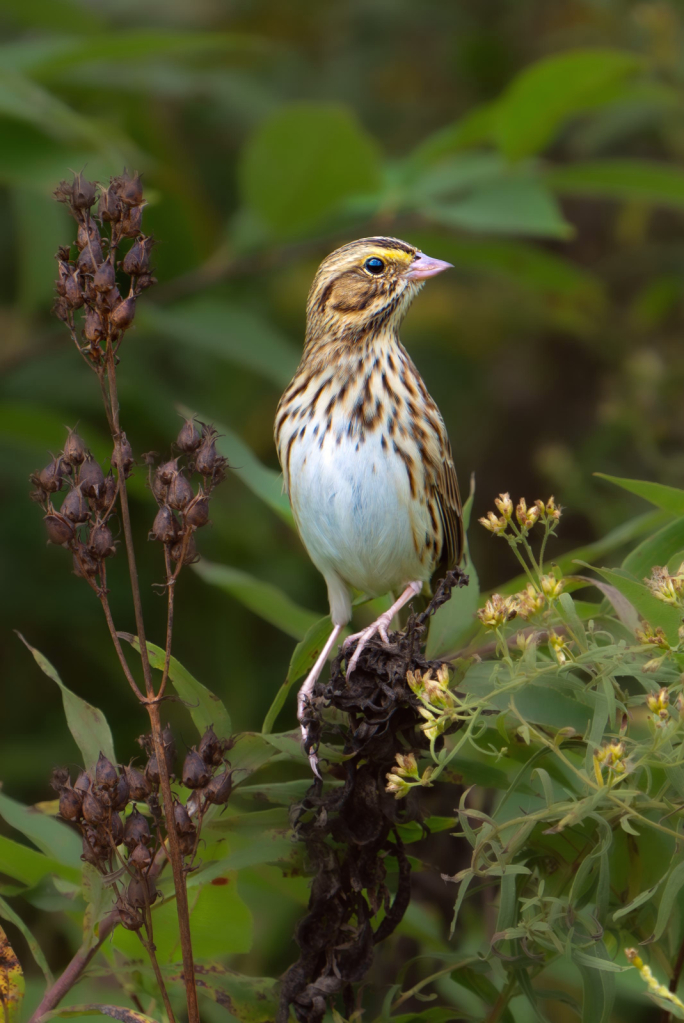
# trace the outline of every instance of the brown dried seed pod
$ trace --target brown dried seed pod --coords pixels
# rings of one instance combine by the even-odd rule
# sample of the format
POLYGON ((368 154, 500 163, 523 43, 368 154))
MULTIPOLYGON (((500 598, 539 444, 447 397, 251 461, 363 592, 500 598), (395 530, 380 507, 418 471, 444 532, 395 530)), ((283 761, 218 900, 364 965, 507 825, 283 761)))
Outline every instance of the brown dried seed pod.
POLYGON ((143 188, 139 172, 132 174, 125 170, 118 180, 118 193, 124 202, 133 205, 137 205, 143 202, 143 188))
POLYGON ((152 238, 147 236, 141 235, 135 242, 122 261, 121 266, 122 271, 130 276, 138 276, 148 271, 149 267, 150 252, 154 243, 152 238))
POLYGON ((61 793, 66 787, 70 787, 70 778, 68 769, 64 767, 58 767, 53 769, 50 780, 50 785, 56 792, 61 793))
POLYGON ((107 808, 100 794, 91 789, 84 794, 82 810, 83 815, 87 822, 91 824, 100 824, 106 819, 107 813, 107 808))
POLYGON ((202 440, 202 435, 200 427, 194 417, 186 420, 178 435, 176 442, 178 448, 185 453, 192 453, 198 448, 202 440))
POLYGON ((128 783, 131 799, 141 801, 145 800, 150 792, 150 786, 142 773, 136 768, 132 766, 124 767, 125 777, 128 783))
POLYGON ((146 845, 151 841, 151 835, 148 822, 135 806, 125 822, 123 842, 131 850, 139 843, 146 845))
POLYGON ((212 804, 221 805, 225 804, 229 799, 232 789, 232 778, 233 772, 226 769, 223 773, 215 776, 210 780, 203 793, 207 801, 212 804))
POLYGON ((147 799, 147 805, 153 818, 156 827, 161 828, 163 824, 163 817, 160 802, 158 797, 155 793, 151 793, 147 799))
POLYGON ((179 834, 194 833, 196 829, 185 806, 179 802, 174 802, 174 821, 176 829, 179 834))
POLYGON ((108 850, 101 843, 96 840, 92 829, 87 829, 83 834, 81 859, 85 862, 89 863, 94 866, 100 868, 107 857, 108 850))
POLYGON ((132 865, 140 869, 144 869, 150 864, 152 857, 151 851, 148 847, 141 843, 138 843, 129 855, 128 862, 132 865))
POLYGON ((113 542, 113 537, 111 531, 107 525, 103 523, 98 523, 91 529, 88 545, 88 551, 97 561, 111 556, 117 552, 113 542))
POLYGON ((155 476, 161 485, 168 485, 172 482, 178 471, 178 464, 179 458, 177 457, 157 466, 155 476))
POLYGON ((89 497, 98 499, 102 493, 104 484, 104 475, 101 467, 97 461, 88 453, 80 471, 79 478, 79 482, 84 493, 89 497))
POLYGON ((172 774, 177 753, 176 744, 170 726, 167 724, 164 728, 162 734, 162 740, 164 751, 164 756, 169 774, 172 774))
POLYGON ((78 789, 70 788, 64 788, 60 796, 59 803, 59 813, 64 819, 71 820, 76 820, 80 818, 82 810, 83 795, 78 789))
POLYGON ((36 479, 37 484, 46 492, 51 493, 61 490, 65 471, 65 466, 61 456, 59 457, 53 457, 50 463, 41 470, 36 479))
POLYGON ((78 543, 77 547, 73 557, 73 571, 76 576, 84 578, 93 577, 98 573, 99 569, 98 563, 91 556, 83 544, 78 543))
POLYGON ((119 846, 123 841, 123 824, 120 815, 112 811, 109 822, 109 828, 112 841, 115 846, 119 846))
POLYGON ((183 560, 183 564, 191 564, 195 562, 199 559, 196 543, 192 535, 185 542, 185 555, 183 556, 183 542, 180 541, 172 546, 170 552, 171 557, 174 562, 178 562, 182 556, 183 560))
POLYGON ((125 211, 122 218, 121 226, 122 236, 127 237, 134 238, 140 233, 142 221, 142 206, 133 206, 125 211))
POLYGON ((97 270, 93 278, 93 287, 98 292, 107 292, 113 288, 116 284, 116 278, 114 266, 107 260, 102 263, 97 270))
POLYGON ((135 314, 135 297, 128 297, 122 301, 111 311, 110 318, 112 325, 118 330, 124 330, 128 328, 133 321, 135 314))
POLYGON ((167 505, 162 505, 159 509, 155 518, 152 529, 149 535, 150 539, 157 540, 165 544, 171 544, 175 543, 178 536, 179 528, 178 522, 171 510, 167 505))
POLYGON ((52 306, 52 313, 59 319, 64 322, 68 322, 70 313, 70 307, 65 298, 59 296, 52 306))
POLYGON ((104 482, 97 506, 102 510, 108 509, 112 506, 116 496, 118 488, 118 482, 111 472, 104 477, 104 482))
POLYGON ((129 905, 120 894, 117 898, 116 907, 119 913, 120 924, 127 930, 136 931, 140 930, 143 926, 144 922, 142 914, 133 907, 129 905))
POLYGON ((167 501, 170 507, 176 510, 183 510, 189 503, 193 499, 194 495, 191 485, 182 473, 183 472, 177 472, 169 486, 167 501))
POLYGON ((159 786, 161 779, 158 763, 156 755, 152 754, 149 758, 145 768, 145 778, 151 788, 156 788, 159 786))
POLYGON ((112 808, 117 811, 125 808, 128 802, 130 794, 129 783, 123 770, 118 777, 116 786, 112 794, 112 808))
POLYGON ((199 492, 185 510, 184 517, 186 523, 194 528, 200 528, 206 525, 209 521, 209 501, 200 487, 199 492))
POLYGON ((179 836, 179 844, 181 852, 184 856, 188 856, 193 853, 197 839, 195 834, 190 833, 179 836))
POLYGON ((212 476, 218 466, 225 461, 218 453, 215 446, 217 436, 213 430, 206 434, 197 452, 195 460, 195 469, 201 474, 205 476, 212 476))
POLYGON ((84 793, 88 792, 91 786, 91 778, 85 771, 81 771, 78 776, 74 784, 74 788, 84 793))
POLYGON ((68 434, 62 455, 63 460, 73 466, 82 464, 86 457, 87 452, 85 444, 82 438, 73 429, 68 429, 68 434))
POLYGON ((111 187, 107 189, 101 188, 100 196, 98 206, 98 216, 101 222, 106 222, 119 221, 123 207, 116 193, 111 187))
POLYGON ((207 765, 212 766, 217 766, 222 762, 223 754, 227 745, 226 741, 217 737, 211 725, 205 731, 202 736, 198 749, 199 754, 207 765))
POLYGON ((71 204, 78 209, 89 209, 95 202, 97 191, 95 183, 87 180, 82 173, 75 175, 72 187, 71 204))
POLYGON ((75 309, 82 307, 84 300, 82 288, 77 274, 73 274, 66 279, 64 286, 64 294, 67 302, 70 308, 75 309))
POLYGON ((78 271, 85 274, 94 275, 98 269, 103 260, 103 256, 101 246, 97 243, 89 243, 80 252, 77 262, 78 271))
POLYGON ((80 251, 87 245, 89 240, 91 244, 95 244, 100 245, 101 241, 99 230, 96 223, 90 217, 87 223, 80 223, 78 227, 77 236, 77 245, 80 251))
POLYGON ((190 789, 203 788, 207 783, 209 779, 209 773, 205 764, 202 758, 194 747, 187 754, 183 766, 182 777, 182 781, 185 786, 190 789))
POLYGON ((88 520, 90 516, 90 510, 86 499, 83 493, 80 484, 71 490, 65 497, 60 510, 61 514, 74 523, 82 523, 88 520))
POLYGON ((114 789, 118 783, 118 775, 116 769, 110 760, 100 751, 95 770, 95 780, 97 785, 106 789, 114 789))
POLYGON ((146 273, 139 276, 136 281, 136 291, 140 292, 157 284, 159 282, 152 274, 146 273))
POLYGON ((111 458, 111 463, 113 467, 118 469, 126 478, 129 474, 129 470, 134 463, 132 448, 124 431, 120 437, 117 445, 115 445, 111 458))
POLYGON ((83 332, 86 339, 90 342, 98 342, 103 336, 104 331, 102 319, 99 312, 95 308, 88 307, 86 314, 84 328, 83 332))
POLYGON ((121 296, 118 287, 114 286, 108 292, 98 293, 97 298, 99 307, 105 314, 109 314, 121 301, 121 296))
POLYGON ((49 542, 56 545, 64 545, 73 539, 75 532, 73 524, 59 513, 51 512, 44 517, 44 521, 48 537, 49 542))
POLYGON ((131 879, 127 891, 127 901, 133 907, 141 909, 153 904, 159 893, 152 878, 147 877, 139 877, 131 879))

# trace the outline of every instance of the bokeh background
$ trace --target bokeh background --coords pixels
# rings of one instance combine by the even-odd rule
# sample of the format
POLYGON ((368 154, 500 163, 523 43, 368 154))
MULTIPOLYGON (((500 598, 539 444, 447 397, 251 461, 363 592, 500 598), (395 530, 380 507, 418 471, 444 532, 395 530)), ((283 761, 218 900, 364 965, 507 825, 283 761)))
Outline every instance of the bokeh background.
MULTIPOLYGON (((124 166, 142 171, 149 201, 144 226, 155 234, 158 287, 146 293, 123 353, 120 377, 123 421, 135 452, 171 450, 181 405, 220 425, 235 468, 212 505, 213 526, 199 540, 206 561, 236 571, 213 574, 222 587, 189 570, 179 589, 174 653, 226 702, 239 729, 258 729, 306 624, 327 611, 324 588, 291 529, 259 495, 260 466, 277 471, 271 428, 278 397, 299 360, 307 290, 319 260, 338 243, 370 233, 397 234, 456 265, 422 292, 405 323, 403 338, 447 420, 463 490, 476 474, 475 512, 482 515, 502 489, 532 499, 553 493, 566 509, 557 552, 596 540, 642 509, 640 503, 591 475, 599 471, 681 485, 684 468, 684 350, 682 343, 684 244, 684 13, 679 3, 662 0, 333 0, 193 0, 4 0, 0 13, 0 566, 0 772, 6 792, 27 802, 48 798, 47 778, 53 765, 77 760, 58 695, 12 632, 16 629, 51 659, 68 685, 106 711, 119 749, 131 751, 144 723, 113 658, 99 607, 58 548, 46 548, 40 510, 28 500, 28 476, 64 443, 64 424, 77 427, 98 456, 109 454, 97 388, 50 311, 57 245, 73 238, 73 225, 50 192, 72 169, 104 182, 124 166)), ((132 489, 150 638, 161 640, 164 608, 151 586, 163 576, 159 551, 145 540, 155 512, 139 468, 132 489)), ((471 529, 471 553, 484 589, 505 580, 515 569, 483 530, 471 529)), ((121 556, 111 566, 112 603, 119 629, 133 627, 121 556)), ((275 971, 289 959, 279 960, 255 963, 256 972, 275 971)), ((295 722, 289 704, 278 726, 295 722)))

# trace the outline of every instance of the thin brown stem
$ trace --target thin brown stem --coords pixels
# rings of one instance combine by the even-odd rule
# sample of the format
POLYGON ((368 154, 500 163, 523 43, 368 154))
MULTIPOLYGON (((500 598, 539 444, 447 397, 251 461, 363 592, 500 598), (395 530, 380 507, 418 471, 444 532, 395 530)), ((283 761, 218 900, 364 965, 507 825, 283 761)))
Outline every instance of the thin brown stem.
POLYGON ((151 913, 151 909, 148 901, 146 887, 145 890, 145 928, 147 935, 146 940, 139 931, 136 932, 149 957, 168 1017, 170 1023, 175 1023, 175 1017, 161 970, 156 955, 156 947, 154 944, 151 913))
POLYGON ((145 697, 139 688, 133 676, 127 661, 117 633, 104 587, 98 594, 105 616, 111 637, 120 663, 125 676, 134 693, 141 702, 145 702, 145 697))
POLYGON ((40 1003, 27 1023, 37 1023, 44 1015, 57 1007, 62 999, 78 981, 86 968, 108 938, 114 928, 120 921, 119 909, 113 909, 100 924, 98 942, 90 948, 85 945, 81 946, 57 981, 47 990, 40 1003))
POLYGON ((161 698, 164 694, 168 678, 170 666, 172 639, 174 619, 174 607, 176 575, 172 570, 169 548, 165 544, 164 552, 167 582, 167 622, 165 652, 165 659, 161 683, 158 692, 158 698, 161 698))
POLYGON ((165 754, 159 708, 155 695, 144 625, 140 587, 135 556, 125 476, 121 469, 122 463, 120 448, 121 433, 115 362, 111 339, 108 337, 106 351, 112 433, 115 446, 122 520, 139 646, 147 699, 145 701, 149 715, 154 748, 159 769, 164 810, 174 882, 185 983, 189 1023, 199 1023, 199 1018, 188 904, 182 853, 174 822, 173 799, 165 754))

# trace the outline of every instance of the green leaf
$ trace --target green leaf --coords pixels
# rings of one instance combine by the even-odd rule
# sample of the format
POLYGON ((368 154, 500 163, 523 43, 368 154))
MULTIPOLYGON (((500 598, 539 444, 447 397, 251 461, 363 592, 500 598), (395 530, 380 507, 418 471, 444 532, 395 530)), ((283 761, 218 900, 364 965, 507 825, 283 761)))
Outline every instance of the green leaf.
POLYGON ((277 235, 288 235, 312 227, 341 206, 343 200, 355 194, 374 192, 380 185, 379 156, 375 143, 360 126, 351 112, 341 105, 323 103, 297 103, 281 108, 262 123, 244 147, 239 167, 239 182, 244 201, 277 235))
POLYGON ((207 582, 224 590, 263 619, 298 640, 303 639, 307 632, 318 620, 317 615, 298 605, 280 589, 272 584, 258 579, 240 570, 202 560, 195 567, 195 571, 207 582))
POLYGON ((640 68, 643 64, 634 54, 606 49, 578 49, 544 58, 524 69, 513 81, 494 108, 494 135, 502 150, 509 159, 518 159, 540 151, 550 143, 564 122, 572 116, 589 110, 615 96, 615 89, 627 76, 640 68))
POLYGON ((483 104, 470 110, 459 120, 439 130, 422 141, 406 160, 402 169, 406 178, 410 178, 420 173, 422 169, 442 159, 450 153, 488 141, 491 136, 495 108, 493 104, 483 104))
MULTIPOLYGON (((248 953, 252 945, 252 914, 238 893, 237 876, 234 872, 225 872, 205 885, 194 887, 189 893, 191 931, 194 954, 197 960, 223 958, 228 955, 248 953)), ((169 900, 155 906, 153 912, 154 937, 159 961, 163 964, 177 962, 180 958, 180 942, 175 901, 169 900)), ((131 959, 139 959, 141 947, 137 935, 119 927, 113 932, 112 945, 131 959)))
POLYGON ((543 183, 532 175, 511 173, 509 176, 494 180, 475 189, 466 197, 454 202, 427 203, 421 208, 424 214, 439 223, 476 232, 490 232, 504 234, 517 234, 566 239, 572 236, 574 230, 564 218, 555 198, 543 183))
POLYGON ((620 478, 602 473, 593 473, 598 477, 609 481, 624 489, 641 497, 663 510, 679 517, 684 515, 684 490, 652 482, 620 478))
MULTIPOLYGON (((613 912, 613 919, 616 921, 626 916, 653 898, 664 878, 662 878, 657 884, 639 893, 631 902, 619 909, 613 912)), ((681 882, 684 883, 684 877, 681 882)), ((680 865, 684 867, 684 863, 680 865)))
MULTIPOLYGON (((243 1023, 269 1023, 277 1016, 278 1000, 278 982, 272 978, 252 977, 240 974, 220 964, 214 963, 207 966, 196 964, 196 978, 198 990, 200 994, 216 1002, 233 1017, 243 1023)), ((181 974, 175 973, 170 976, 170 980, 182 980, 181 974)))
POLYGON ((250 775, 258 770, 272 759, 275 755, 273 746, 259 733, 244 732, 239 735, 234 746, 230 752, 230 762, 232 769, 236 772, 235 777, 236 785, 243 781, 250 775))
POLYGON ((660 939, 673 913, 677 908, 677 897, 684 884, 684 863, 679 862, 674 868, 667 879, 660 902, 654 932, 649 941, 656 941, 660 939))
POLYGON ((18 959, 3 929, 0 927, 0 1004, 3 1010, 4 1023, 18 1023, 24 996, 25 983, 22 969, 18 959))
POLYGON ((667 605, 653 596, 646 586, 629 576, 621 570, 615 570, 593 567, 593 569, 624 595, 643 618, 652 625, 662 627, 670 643, 676 645, 678 641, 678 629, 681 623, 681 614, 677 608, 667 605))
POLYGON ((607 954, 601 942, 594 955, 573 949, 572 958, 582 977, 583 993, 582 1023, 611 1023, 612 1012, 615 996, 615 983, 614 972, 623 972, 623 969, 608 961, 607 954))
MULTIPOLYGON (((466 870, 460 883, 454 908, 450 929, 450 938, 454 934, 460 911, 463 902, 466 896, 468 888, 474 876, 473 870, 466 870)), ((452 879, 443 875, 443 880, 450 880, 452 879)))
POLYGON ((642 578, 650 574, 651 567, 667 565, 671 557, 684 548, 684 516, 664 527, 655 534, 644 541, 628 554, 622 564, 622 568, 636 578, 642 578))
POLYGON ((71 38, 60 36, 50 38, 19 40, 0 48, 0 67, 31 72, 34 77, 45 77, 58 75, 81 64, 108 61, 123 61, 127 64, 163 56, 187 56, 211 52, 226 53, 263 53, 267 44, 256 36, 239 33, 185 31, 164 31, 157 27, 116 31, 109 26, 107 31, 75 36, 71 38))
POLYGON ((253 371, 281 389, 292 379, 299 361, 300 353, 290 341, 282 335, 270 321, 252 310, 218 299, 206 297, 163 309, 148 304, 141 309, 135 321, 138 327, 181 342, 190 350, 199 349, 215 355, 222 359, 253 371))
POLYGON ((332 630, 332 623, 329 615, 312 624, 294 650, 286 679, 279 689, 266 715, 262 728, 262 733, 268 733, 272 731, 276 720, 286 700, 293 683, 306 674, 313 666, 332 630))
POLYGON ((19 831, 32 841, 42 852, 68 867, 76 867, 80 877, 82 844, 75 832, 60 820, 50 817, 31 807, 27 807, 15 801, 0 791, 0 815, 7 824, 19 831))
POLYGON ((116 760, 111 732, 103 712, 76 695, 65 686, 56 670, 47 659, 38 650, 31 646, 21 634, 17 632, 18 636, 31 653, 41 670, 60 687, 66 719, 70 731, 83 757, 86 770, 91 770, 95 765, 101 752, 114 764, 116 760))
POLYGON ((123 1023, 159 1023, 155 1019, 130 1008, 105 1004, 90 1003, 63 1007, 46 1013, 41 1016, 41 1020, 46 1020, 52 1018, 70 1018, 95 1015, 107 1016, 123 1023))
POLYGON ((0 835, 0 872, 30 887, 34 886, 43 878, 51 874, 55 874, 73 881, 78 881, 80 877, 80 871, 68 868, 56 860, 25 845, 18 843, 4 835, 0 835))
POLYGON ((680 210, 684 207, 684 172, 674 165, 643 160, 614 158, 585 162, 573 162, 547 171, 544 177, 547 184, 561 194, 582 195, 642 203, 680 210))
MULTIPOLYGON (((227 738, 231 734, 232 728, 231 719, 222 701, 217 696, 201 683, 175 658, 171 656, 169 666, 169 677, 180 698, 188 704, 192 719, 201 736, 208 727, 212 726, 219 737, 227 738)), ((163 671, 165 662, 165 653, 163 649, 148 641, 147 646, 150 663, 153 668, 163 671)), ((140 648, 138 637, 128 633, 119 633, 120 638, 127 640, 139 654, 140 648)))
MULTIPOLYGON (((283 492, 282 475, 264 466, 240 437, 227 427, 219 423, 214 423, 219 433, 216 446, 220 453, 227 458, 231 471, 255 494, 294 529, 294 521, 287 496, 283 492)), ((179 410, 186 416, 192 416, 192 412, 184 406, 179 406, 179 410)), ((208 421, 205 416, 200 415, 201 420, 208 421)))

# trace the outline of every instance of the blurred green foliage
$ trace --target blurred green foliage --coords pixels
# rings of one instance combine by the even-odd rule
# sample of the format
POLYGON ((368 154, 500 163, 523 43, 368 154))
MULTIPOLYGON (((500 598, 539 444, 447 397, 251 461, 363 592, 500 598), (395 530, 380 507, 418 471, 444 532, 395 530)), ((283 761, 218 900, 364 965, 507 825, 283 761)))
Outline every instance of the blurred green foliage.
MULTIPOLYGON (((680 485, 684 465, 682 310, 684 171, 684 22, 675 0, 486 1, 347 0, 314 6, 301 0, 221 0, 77 3, 73 0, 5 0, 0 15, 0 337, 0 581, 3 693, 0 773, 7 793, 28 802, 46 798, 46 779, 53 764, 78 758, 65 730, 59 690, 45 679, 11 630, 17 629, 55 665, 67 686, 105 711, 121 758, 143 726, 115 662, 97 604, 71 574, 64 551, 45 548, 40 512, 27 501, 27 473, 43 465, 75 421, 98 457, 109 455, 96 389, 50 312, 56 246, 72 237, 73 225, 51 198, 52 187, 73 168, 105 181, 125 165, 144 171, 159 285, 141 307, 120 368, 123 420, 135 451, 169 451, 183 406, 221 424, 234 471, 212 506, 213 529, 200 538, 206 562, 180 586, 174 651, 183 665, 225 700, 236 728, 258 729, 287 670, 293 644, 326 609, 324 588, 291 529, 278 485, 271 430, 276 401, 298 360, 308 286, 319 260, 339 242, 378 231, 403 236, 457 267, 424 290, 408 317, 403 336, 446 419, 462 483, 476 472, 478 515, 502 489, 533 497, 552 490, 568 512, 555 555, 599 539, 646 506, 591 475, 595 471, 680 485), (273 599, 287 605, 289 628, 279 628, 273 599)), ((276 870, 245 882, 255 914, 255 950, 244 957, 249 973, 274 975, 293 958, 288 935, 302 902, 283 902, 279 924, 273 906, 276 870)), ((164 606, 150 587, 162 574, 157 550, 144 544, 154 513, 139 470, 132 489, 151 639, 162 639, 164 606)), ((485 591, 508 574, 490 537, 473 535, 470 552, 485 591)), ((133 627, 121 556, 110 569, 114 615, 120 629, 133 627)), ((427 915, 404 940, 411 946, 438 941, 440 896, 427 915)), ((440 869, 455 874, 453 841, 435 850, 440 869)), ((43 941, 60 961, 63 934, 47 930, 43 941)), ((379 956, 378 977, 391 975, 390 952, 379 956)), ((291 701, 283 712, 282 728, 295 721, 291 701)), ((170 707, 171 720, 186 729, 180 709, 170 707)))

